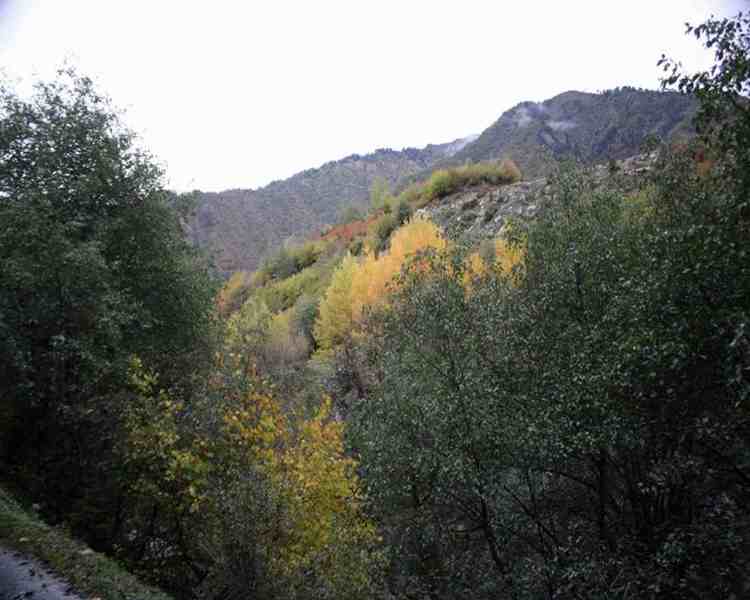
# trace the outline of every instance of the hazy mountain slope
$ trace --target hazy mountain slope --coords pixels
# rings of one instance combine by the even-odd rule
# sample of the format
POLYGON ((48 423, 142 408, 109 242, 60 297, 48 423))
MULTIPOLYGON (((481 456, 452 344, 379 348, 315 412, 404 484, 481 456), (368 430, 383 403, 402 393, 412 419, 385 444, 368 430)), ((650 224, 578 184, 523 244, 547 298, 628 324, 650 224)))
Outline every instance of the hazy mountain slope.
POLYGON ((188 227, 192 239, 211 253, 219 270, 225 273, 240 269, 252 270, 259 264, 260 260, 290 236, 304 236, 326 224, 333 223, 342 205, 366 203, 372 182, 378 177, 385 177, 392 185, 405 176, 428 169, 437 161, 448 157, 466 146, 469 140, 458 140, 446 144, 430 145, 422 149, 411 148, 400 151, 381 149, 367 155, 351 155, 341 160, 329 162, 319 168, 306 170, 282 181, 277 181, 257 190, 229 190, 217 193, 200 193, 196 211, 188 227))
POLYGON ((507 111, 475 140, 444 162, 449 165, 508 157, 517 163, 526 177, 533 177, 545 174, 553 160, 562 157, 574 157, 585 162, 595 162, 610 159, 621 159, 639 153, 646 137, 652 134, 662 139, 670 139, 692 133, 691 120, 697 105, 693 98, 676 93, 639 90, 632 88, 621 88, 599 94, 571 91, 563 93, 541 103, 523 102, 507 111))
POLYGON ((574 157, 586 162, 620 159, 639 153, 648 135, 669 139, 692 133, 690 122, 697 106, 694 99, 680 94, 622 88, 598 94, 569 91, 541 103, 523 102, 507 111, 482 134, 444 144, 400 151, 382 149, 364 156, 354 155, 300 173, 257 190, 235 190, 200 194, 197 211, 188 226, 193 240, 212 254, 219 270, 226 273, 241 269, 253 270, 261 260, 291 236, 303 237, 326 224, 334 222, 341 206, 366 202, 370 186, 376 177, 384 177, 393 184, 423 179, 437 167, 509 157, 516 162, 527 179, 545 175, 557 158, 574 157))

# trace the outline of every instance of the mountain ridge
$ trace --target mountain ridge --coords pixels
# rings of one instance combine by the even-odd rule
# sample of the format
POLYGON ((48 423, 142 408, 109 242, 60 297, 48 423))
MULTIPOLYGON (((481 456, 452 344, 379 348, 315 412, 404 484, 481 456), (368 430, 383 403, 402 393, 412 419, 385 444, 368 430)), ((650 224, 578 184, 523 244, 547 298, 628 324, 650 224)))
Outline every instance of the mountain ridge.
POLYGON ((238 270, 254 270, 264 258, 288 240, 300 239, 336 221, 342 209, 351 206, 365 208, 370 188, 376 179, 385 179, 393 188, 402 189, 412 182, 425 180, 433 170, 468 163, 510 158, 516 162, 527 179, 548 175, 558 159, 571 158, 587 163, 621 159, 637 154, 650 136, 670 140, 693 135, 691 121, 697 104, 694 98, 676 93, 645 90, 625 86, 595 94, 570 90, 541 102, 523 101, 503 112, 500 117, 479 135, 459 138, 450 142, 400 150, 381 148, 365 155, 353 154, 300 172, 257 189, 232 189, 219 192, 199 192, 197 207, 187 226, 189 236, 194 243, 210 252, 219 273, 226 275, 238 270))

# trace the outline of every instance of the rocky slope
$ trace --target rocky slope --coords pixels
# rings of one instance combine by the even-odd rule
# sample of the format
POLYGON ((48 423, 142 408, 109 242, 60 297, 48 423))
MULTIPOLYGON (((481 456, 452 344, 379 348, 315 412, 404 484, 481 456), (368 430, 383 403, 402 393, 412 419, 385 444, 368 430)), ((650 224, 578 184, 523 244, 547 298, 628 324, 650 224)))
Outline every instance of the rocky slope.
MULTIPOLYGON (((484 185, 462 190, 432 203, 421 209, 416 214, 426 216, 442 228, 452 238, 473 241, 496 237, 510 217, 532 217, 550 197, 552 188, 547 177, 540 177, 510 185, 495 186, 484 185)), ((651 169, 657 154, 641 154, 616 162, 617 179, 610 178, 610 165, 599 165, 590 170, 595 182, 613 184, 625 189, 632 189, 644 183, 642 175, 651 169)))

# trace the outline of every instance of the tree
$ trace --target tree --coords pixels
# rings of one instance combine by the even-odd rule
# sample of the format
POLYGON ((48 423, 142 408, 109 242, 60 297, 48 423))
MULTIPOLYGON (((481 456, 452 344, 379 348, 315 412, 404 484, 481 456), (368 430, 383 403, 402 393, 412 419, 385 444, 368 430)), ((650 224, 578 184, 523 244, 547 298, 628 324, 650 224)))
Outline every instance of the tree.
POLYGON ((714 51, 715 62, 709 70, 689 74, 683 72, 680 63, 662 54, 659 64, 666 74, 662 81, 662 88, 676 87, 682 93, 695 95, 700 102, 696 122, 700 134, 712 142, 715 147, 718 142, 723 152, 731 152, 736 160, 736 168, 733 174, 747 189, 750 178, 747 167, 750 162, 750 104, 747 97, 750 92, 750 15, 739 13, 736 17, 719 19, 712 18, 697 26, 686 24, 686 32, 703 41, 705 47, 714 51))
POLYGON ((393 592, 449 597, 672 598, 740 598, 747 583, 750 417, 745 400, 750 396, 750 345, 747 339, 750 287, 747 247, 746 193, 732 176, 737 154, 712 146, 719 163, 709 177, 698 173, 690 153, 663 148, 661 163, 636 191, 619 189, 616 180, 602 184, 586 174, 563 169, 552 184, 554 192, 533 221, 510 233, 525 251, 503 244, 494 270, 453 252, 428 254, 410 266, 387 298, 387 308, 370 316, 371 392, 353 406, 351 444, 360 458, 360 470, 390 543, 393 592), (466 270, 470 270, 471 293, 466 293, 466 270))
POLYGON ((370 190, 370 205, 372 213, 385 209, 385 207, 390 205, 391 196, 389 183, 384 177, 378 176, 373 181, 370 190))
POLYGON ((23 99, 4 85, 0 90, 0 269, 0 363, 5 459, 23 468, 29 476, 25 483, 48 495, 59 514, 82 509, 82 490, 92 490, 84 502, 97 498, 96 511, 105 511, 116 483, 106 474, 111 466, 113 433, 132 355, 138 355, 150 369, 158 371, 162 385, 181 395, 188 395, 193 374, 205 368, 211 355, 213 288, 205 266, 184 239, 172 197, 163 189, 160 169, 149 155, 138 148, 134 135, 123 126, 108 100, 97 92, 90 80, 67 70, 54 82, 37 84, 34 97, 23 99))

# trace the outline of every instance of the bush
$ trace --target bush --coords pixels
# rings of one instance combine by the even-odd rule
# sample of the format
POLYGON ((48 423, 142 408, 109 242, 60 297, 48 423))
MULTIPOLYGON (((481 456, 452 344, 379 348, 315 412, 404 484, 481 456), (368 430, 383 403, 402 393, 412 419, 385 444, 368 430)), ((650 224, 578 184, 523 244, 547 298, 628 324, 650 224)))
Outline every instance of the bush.
POLYGON ((399 226, 404 224, 405 222, 409 220, 413 212, 412 208, 411 208, 407 202, 401 201, 397 204, 396 213, 396 218, 399 226))
POLYGON ((421 207, 434 200, 442 198, 463 188, 482 184, 499 185, 511 184, 521 180, 522 176, 516 164, 511 160, 503 160, 499 162, 486 162, 439 170, 435 171, 418 193, 412 187, 405 198, 414 203, 417 207, 421 207))
POLYGON ((284 247, 275 254, 265 260, 260 268, 253 277, 253 283, 260 286, 264 285, 272 280, 284 280, 298 273, 317 262, 325 250, 326 243, 310 241, 298 246, 284 247))
POLYGON ((387 248, 389 239, 391 234, 399 225, 397 217, 390 213, 384 215, 373 224, 370 228, 370 237, 368 245, 372 252, 379 253, 383 251, 387 248))
POLYGON ((294 305, 303 294, 319 297, 328 283, 333 266, 329 260, 310 266, 283 280, 271 283, 257 290, 254 295, 264 301, 271 312, 276 313, 286 310, 294 305))

